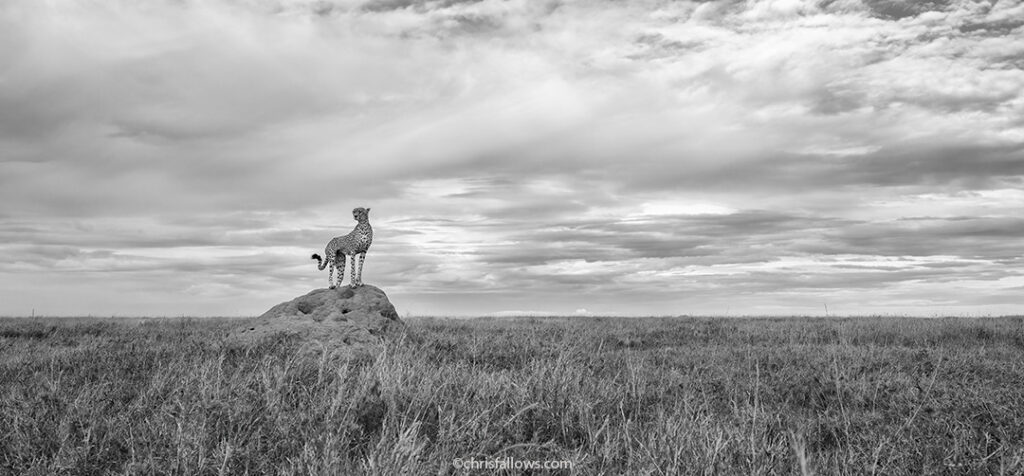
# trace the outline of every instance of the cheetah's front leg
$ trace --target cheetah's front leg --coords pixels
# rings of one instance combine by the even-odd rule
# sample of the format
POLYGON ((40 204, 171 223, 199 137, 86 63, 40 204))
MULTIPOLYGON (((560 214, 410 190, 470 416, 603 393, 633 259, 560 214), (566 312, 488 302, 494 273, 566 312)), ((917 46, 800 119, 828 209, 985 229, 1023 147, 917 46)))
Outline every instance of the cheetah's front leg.
POLYGON ((365 258, 366 253, 364 252, 359 254, 358 273, 358 280, 357 282, 359 286, 362 286, 362 275, 363 265, 365 258))
POLYGON ((358 285, 356 274, 356 254, 352 254, 351 257, 352 263, 351 261, 352 270, 351 268, 350 287, 355 289, 358 285))

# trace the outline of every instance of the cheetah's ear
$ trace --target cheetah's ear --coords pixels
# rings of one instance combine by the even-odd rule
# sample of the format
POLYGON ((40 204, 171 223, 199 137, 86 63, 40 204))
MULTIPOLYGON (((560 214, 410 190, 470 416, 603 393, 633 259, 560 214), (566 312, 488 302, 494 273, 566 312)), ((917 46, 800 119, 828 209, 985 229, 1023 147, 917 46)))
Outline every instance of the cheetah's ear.
POLYGON ((368 214, 370 210, 370 209, 371 208, 366 208, 365 212, 366 211, 368 214))

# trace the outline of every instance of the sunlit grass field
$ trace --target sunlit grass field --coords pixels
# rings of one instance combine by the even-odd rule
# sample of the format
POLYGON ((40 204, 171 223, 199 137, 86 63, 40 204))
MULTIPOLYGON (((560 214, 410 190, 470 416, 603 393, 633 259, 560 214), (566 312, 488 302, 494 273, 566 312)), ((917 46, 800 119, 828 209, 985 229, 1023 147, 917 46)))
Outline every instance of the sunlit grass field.
POLYGON ((767 474, 1024 474, 1024 319, 781 318, 527 318, 454 320, 408 319, 408 335, 381 343, 374 351, 343 360, 299 353, 300 341, 275 339, 254 347, 232 347, 223 338, 239 319, 0 319, 0 474, 466 474, 452 460, 569 461, 572 470, 478 469, 469 474, 584 474, 588 475, 767 474))

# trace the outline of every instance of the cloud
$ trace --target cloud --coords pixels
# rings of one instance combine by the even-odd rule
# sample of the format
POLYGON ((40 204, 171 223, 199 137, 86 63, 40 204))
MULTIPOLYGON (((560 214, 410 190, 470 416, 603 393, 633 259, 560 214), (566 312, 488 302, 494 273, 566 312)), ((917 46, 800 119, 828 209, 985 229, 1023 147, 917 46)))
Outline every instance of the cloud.
POLYGON ((855 312, 938 312, 951 309, 1009 313, 1020 277, 1020 254, 1013 244, 1023 207, 1016 191, 1024 182, 1024 70, 1019 3, 758 0, 753 2, 427 1, 117 1, 96 5, 23 1, 0 5, 0 284, 12 289, 0 313, 21 313, 53 283, 78 290, 63 314, 118 309, 172 314, 186 294, 190 313, 253 313, 324 280, 310 270, 309 254, 351 228, 349 209, 371 205, 378 238, 367 264, 368 279, 407 299, 415 313, 485 313, 511 309, 546 309, 567 314, 581 308, 632 314, 743 311, 780 313, 828 302, 855 312), (101 298, 131 291, 129 302, 101 298))
POLYGON ((1019 246, 1014 243, 1014 238, 1024 231, 1024 220, 1016 217, 998 217, 906 218, 893 222, 871 223, 849 227, 831 236, 837 242, 838 248, 848 252, 896 256, 928 256, 939 255, 992 260, 1013 260, 1021 255, 1019 246))

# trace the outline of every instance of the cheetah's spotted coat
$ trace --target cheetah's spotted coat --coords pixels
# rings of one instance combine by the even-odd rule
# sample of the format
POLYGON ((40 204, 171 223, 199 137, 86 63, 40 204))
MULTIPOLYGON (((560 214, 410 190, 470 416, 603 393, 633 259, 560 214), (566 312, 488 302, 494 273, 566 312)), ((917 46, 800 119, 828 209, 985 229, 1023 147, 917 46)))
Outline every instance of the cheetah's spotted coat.
POLYGON ((373 231, 368 220, 369 208, 360 208, 353 209, 353 215, 357 223, 353 231, 346 235, 333 238, 327 245, 325 249, 325 257, 321 258, 318 254, 313 254, 311 258, 317 260, 319 270, 329 267, 328 285, 332 290, 336 287, 333 276, 335 266, 338 270, 338 286, 343 281, 346 262, 346 256, 351 257, 352 264, 350 287, 354 288, 362 285, 362 269, 366 253, 372 242, 373 231), (358 273, 356 267, 356 259, 358 255, 358 273))

